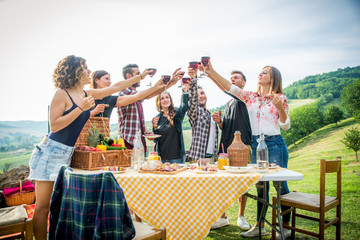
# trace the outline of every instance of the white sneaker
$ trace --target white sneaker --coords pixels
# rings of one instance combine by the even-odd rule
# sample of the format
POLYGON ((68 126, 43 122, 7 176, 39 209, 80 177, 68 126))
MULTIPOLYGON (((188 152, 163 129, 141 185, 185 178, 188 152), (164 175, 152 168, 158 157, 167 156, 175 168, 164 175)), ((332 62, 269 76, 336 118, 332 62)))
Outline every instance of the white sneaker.
POLYGON ((229 220, 226 218, 221 218, 211 226, 211 229, 215 229, 220 228, 226 226, 230 224, 229 220))
POLYGON ((240 227, 240 229, 244 230, 248 230, 250 229, 250 225, 249 224, 246 220, 244 216, 240 216, 239 218, 238 216, 237 223, 240 227))
MULTIPOLYGON (((255 237, 259 236, 259 227, 255 225, 252 228, 246 232, 242 232, 241 235, 241 236, 246 238, 255 237)), ((261 230, 261 235, 263 236, 267 235, 267 233, 265 229, 265 228, 261 230)))
MULTIPOLYGON (((291 236, 291 230, 289 229, 283 228, 284 238, 285 239, 291 236)), ((281 235, 280 234, 276 232, 276 238, 277 240, 281 239, 281 235)))

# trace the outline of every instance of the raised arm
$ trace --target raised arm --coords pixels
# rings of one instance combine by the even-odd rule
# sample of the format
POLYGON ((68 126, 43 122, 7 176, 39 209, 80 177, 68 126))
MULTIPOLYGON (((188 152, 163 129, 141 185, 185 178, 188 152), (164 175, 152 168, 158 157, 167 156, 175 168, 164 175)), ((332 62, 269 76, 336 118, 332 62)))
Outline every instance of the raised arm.
POLYGON ((151 71, 148 71, 146 68, 143 73, 139 75, 133 77, 126 80, 120 81, 116 83, 111 86, 105 88, 99 89, 90 89, 86 91, 88 94, 94 97, 94 99, 101 99, 112 94, 120 91, 131 86, 136 83, 145 78, 151 71))
POLYGON ((206 67, 206 72, 208 75, 208 76, 221 90, 225 91, 229 91, 231 87, 231 82, 224 78, 216 72, 212 66, 211 61, 210 63, 210 59, 206 67))
MULTIPOLYGON (((165 91, 166 87, 167 89, 169 88, 176 84, 182 77, 184 73, 185 72, 181 71, 180 72, 181 68, 177 68, 174 72, 170 81, 167 84, 165 89, 165 85, 161 86, 163 87, 157 91, 153 92, 153 93, 146 97, 146 99, 149 99, 154 97, 158 95, 164 91, 165 91)), ((155 85, 159 84, 159 80, 155 85)), ((162 81, 162 78, 161 79, 162 81)))
POLYGON ((198 91, 196 73, 197 75, 197 70, 194 71, 193 69, 189 67, 188 69, 188 73, 191 78, 190 87, 189 109, 188 112, 189 122, 191 126, 194 126, 195 122, 196 123, 198 116, 198 91))
POLYGON ((189 108, 189 93, 183 91, 181 97, 181 102, 180 106, 177 110, 177 114, 179 114, 179 119, 182 121, 184 119, 185 115, 189 108))
POLYGON ((164 87, 165 85, 162 80, 161 78, 156 85, 143 91, 138 92, 135 94, 131 95, 119 96, 117 100, 116 106, 119 107, 128 105, 140 100, 145 99, 149 96, 155 92, 161 91, 164 87))

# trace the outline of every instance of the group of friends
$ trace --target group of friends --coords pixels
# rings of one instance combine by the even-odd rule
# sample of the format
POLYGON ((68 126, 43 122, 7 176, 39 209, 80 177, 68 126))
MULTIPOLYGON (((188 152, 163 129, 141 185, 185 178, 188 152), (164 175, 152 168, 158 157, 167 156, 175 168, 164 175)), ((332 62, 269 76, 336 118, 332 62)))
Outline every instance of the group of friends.
MULTIPOLYGON (((60 61, 53 73, 53 81, 57 89, 51 102, 49 118, 50 133, 34 150, 30 160, 30 174, 29 179, 35 180, 36 205, 33 219, 34 223, 34 233, 36 239, 46 239, 47 229, 46 225, 54 182, 62 165, 69 165, 76 141, 83 127, 90 116, 110 117, 113 109, 117 108, 119 128, 119 137, 124 139, 125 146, 129 149, 133 149, 136 132, 141 131, 142 142, 146 151, 146 143, 143 135, 149 133, 145 126, 142 101, 156 96, 156 107, 158 114, 151 120, 153 132, 162 136, 154 140, 155 148, 163 162, 177 163, 194 162, 201 158, 209 158, 215 161, 219 151, 227 151, 233 140, 235 131, 240 131, 242 140, 249 148, 249 162, 256 162, 256 150, 260 133, 265 133, 265 141, 269 150, 269 161, 287 169, 288 159, 288 152, 286 144, 281 135, 280 128, 287 130, 290 126, 289 111, 286 97, 283 93, 281 74, 277 68, 270 66, 265 66, 258 76, 258 87, 256 91, 249 91, 243 90, 246 83, 246 76, 240 71, 232 71, 230 81, 218 74, 210 62, 205 66, 201 64, 196 68, 189 67, 187 72, 192 80, 183 83, 180 107, 176 108, 173 103, 170 93, 165 90, 173 86, 183 77, 185 72, 179 68, 174 71, 169 82, 164 82, 162 77, 151 87, 143 91, 137 91, 141 81, 153 71, 146 69, 141 73, 137 64, 129 64, 122 68, 124 80, 111 85, 111 75, 103 69, 92 73, 87 67, 85 59, 71 55, 60 61), (227 103, 223 114, 219 111, 212 114, 206 107, 207 99, 206 93, 198 83, 197 71, 203 71, 211 81, 215 83, 219 89, 233 98, 227 103), (189 150, 185 152, 182 127, 183 120, 187 113, 192 130, 192 142, 189 150), (218 129, 222 129, 220 144, 218 144, 218 129), (90 84, 90 89, 84 90, 86 84, 90 84), (118 96, 111 95, 118 92, 118 96)), ((257 237, 261 227, 261 233, 266 234, 264 227, 259 225, 259 219, 263 203, 257 202, 257 222, 251 229, 244 216, 246 201, 246 197, 239 197, 239 211, 237 224, 245 231, 240 234, 244 237, 257 237)), ((263 184, 270 184, 261 182, 257 184, 257 192, 259 197, 269 198, 269 192, 264 192, 263 184)), ((211 228, 217 228, 227 226, 229 222, 225 214, 211 228)), ((286 182, 281 182, 281 194, 290 193, 286 182)), ((284 225, 290 222, 290 213, 283 216, 284 225)), ((285 236, 291 233, 285 229, 285 236)))

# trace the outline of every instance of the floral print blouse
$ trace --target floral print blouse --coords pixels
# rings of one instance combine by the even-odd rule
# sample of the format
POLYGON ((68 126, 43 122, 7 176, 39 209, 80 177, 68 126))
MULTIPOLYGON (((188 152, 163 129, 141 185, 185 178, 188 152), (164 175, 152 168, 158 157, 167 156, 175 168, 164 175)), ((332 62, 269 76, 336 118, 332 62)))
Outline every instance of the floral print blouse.
POLYGON ((259 93, 244 90, 232 84, 230 89, 228 92, 236 96, 246 104, 248 110, 252 132, 252 135, 260 135, 261 132, 267 135, 281 135, 280 126, 284 131, 290 128, 289 108, 287 101, 286 96, 282 94, 278 94, 282 100, 285 110, 287 117, 285 122, 283 124, 280 120, 279 112, 272 102, 268 96, 262 98, 259 93))

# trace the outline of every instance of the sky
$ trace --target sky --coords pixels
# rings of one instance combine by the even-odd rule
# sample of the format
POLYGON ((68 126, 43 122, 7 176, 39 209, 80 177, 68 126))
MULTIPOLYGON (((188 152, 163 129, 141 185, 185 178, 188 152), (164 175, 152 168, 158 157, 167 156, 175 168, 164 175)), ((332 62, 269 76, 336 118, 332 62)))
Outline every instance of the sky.
MULTIPOLYGON (((360 66, 360 0, 329 1, 315 0, 290 1, 286 0, 208 0, 204 1, 186 0, 179 1, 159 0, 0 0, 0 74, 1 84, 0 91, 1 121, 33 120, 44 121, 48 119, 48 107, 56 90, 52 81, 52 74, 58 62, 65 57, 72 54, 85 58, 90 71, 105 70, 109 72, 113 83, 122 80, 122 67, 130 63, 137 63, 141 71, 152 66, 158 69, 153 81, 158 80, 163 73, 170 75, 178 66, 187 71, 188 61, 200 60, 201 56, 209 55, 216 71, 226 78, 230 79, 230 72, 235 69, 243 71, 248 80, 244 90, 256 90, 258 74, 265 65, 275 66, 281 71, 284 87, 309 75, 321 74, 325 72, 335 71, 339 68, 360 66)), ((198 81, 208 96, 207 108, 219 107, 228 101, 229 97, 218 89, 210 80, 205 78, 198 81)), ((149 121, 156 115, 155 98, 143 101, 145 120, 149 121)), ((177 85, 168 90, 174 99, 175 106, 179 106, 181 90, 177 85)), ((114 109, 110 123, 117 123, 117 114, 114 109)), ((149 81, 149 76, 142 83, 140 89, 145 89, 149 81)))

